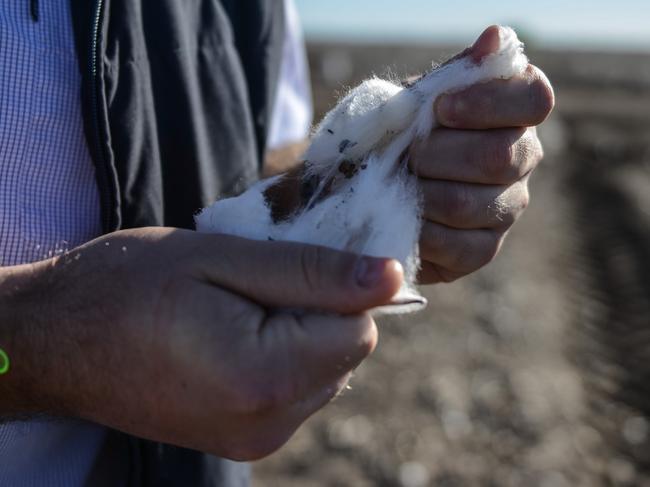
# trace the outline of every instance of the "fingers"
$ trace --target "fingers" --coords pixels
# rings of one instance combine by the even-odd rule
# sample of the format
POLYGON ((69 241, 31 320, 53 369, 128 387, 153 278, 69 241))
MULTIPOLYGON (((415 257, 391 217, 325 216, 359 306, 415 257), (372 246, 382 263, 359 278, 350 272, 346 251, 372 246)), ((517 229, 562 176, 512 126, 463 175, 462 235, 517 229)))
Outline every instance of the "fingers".
POLYGON ((499 26, 493 25, 484 30, 472 46, 468 50, 468 55, 470 55, 473 61, 478 64, 487 56, 495 52, 499 49, 500 41, 500 30, 499 26))
POLYGON ((451 128, 476 129, 483 129, 513 127, 528 127, 538 125, 547 118, 554 106, 554 93, 550 83, 542 71, 530 64, 523 75, 509 80, 493 80, 485 83, 473 85, 459 92, 444 94, 437 99, 434 107, 436 118, 441 125, 451 128))
POLYGON ((477 39, 474 44, 446 61, 442 66, 453 62, 462 58, 469 57, 475 64, 479 64, 485 57, 497 51, 500 44, 500 28, 496 24, 487 28, 477 39))
POLYGON ((336 317, 321 315, 294 316, 282 312, 269 319, 262 330, 260 340, 262 351, 257 357, 258 363, 257 379, 249 393, 255 399, 248 402, 249 406, 240 410, 250 423, 252 418, 259 426, 253 430, 265 432, 249 444, 254 450, 246 453, 244 459, 250 460, 263 457, 280 447, 306 419, 332 400, 348 382, 352 371, 376 347, 377 333, 375 323, 367 313, 359 316, 336 317))
MULTIPOLYGON (((424 223, 420 243, 422 266, 419 279, 422 283, 449 282, 478 269, 492 260, 498 251, 505 234, 527 206, 529 199, 527 185, 528 177, 542 158, 543 152, 534 127, 546 119, 554 105, 554 92, 545 75, 536 67, 529 65, 523 74, 508 80, 496 80, 471 86, 460 91, 439 96, 434 105, 435 116, 441 127, 436 128, 427 139, 414 144, 410 149, 409 162, 412 171, 419 177, 424 201, 423 210, 424 223)), ((487 29, 474 44, 456 57, 469 57, 476 65, 499 48, 500 30, 494 26, 487 29)))
POLYGON ((277 369, 270 373, 269 381, 277 381, 272 389, 283 392, 284 400, 290 402, 306 397, 315 391, 331 383, 358 366, 375 349, 377 342, 377 330, 374 320, 367 313, 346 317, 316 314, 308 314, 300 316, 290 316, 284 313, 268 320, 260 338, 262 346, 268 351, 268 363, 277 364, 282 370, 277 369))
POLYGON ((315 314, 300 315, 286 312, 272 313, 265 321, 255 337, 250 337, 247 348, 248 361, 240 367, 239 375, 248 379, 240 388, 240 399, 236 405, 239 411, 255 413, 284 408, 291 404, 304 400, 341 378, 359 365, 376 348, 377 332, 375 323, 369 314, 342 316, 315 314))
POLYGON ((377 337, 376 325, 369 315, 339 317, 311 314, 301 316, 285 313, 276 313, 267 319, 251 346, 247 361, 238 371, 237 398, 229 410, 242 420, 245 425, 239 429, 239 445, 234 445, 228 456, 242 460, 251 460, 267 455, 284 444, 302 422, 333 399, 349 380, 351 372, 375 348, 377 337), (242 428, 254 436, 248 438, 240 433, 242 428))
POLYGON ((409 164, 413 172, 422 178, 502 185, 513 183, 534 169, 544 155, 534 128, 511 128, 480 131, 448 129, 441 128, 433 131, 429 137, 414 144, 410 149, 409 164))
POLYGON ((228 236, 203 234, 195 260, 198 269, 209 282, 241 294, 262 305, 274 307, 306 308, 348 314, 358 313, 387 303, 399 289, 403 278, 403 271, 398 262, 390 259, 363 257, 322 247, 288 242, 260 242, 228 236))
POLYGON ((529 204, 529 194, 527 186, 527 177, 509 186, 484 185, 436 180, 420 180, 420 186, 424 201, 423 210, 423 216, 426 220, 457 229, 497 229, 508 230, 529 204))
POLYGON ((474 271, 482 267, 491 261, 499 251, 506 233, 499 230, 480 229, 476 230, 462 230, 454 229, 432 222, 424 222, 420 240, 420 251, 423 263, 419 279, 421 283, 450 282, 474 271))

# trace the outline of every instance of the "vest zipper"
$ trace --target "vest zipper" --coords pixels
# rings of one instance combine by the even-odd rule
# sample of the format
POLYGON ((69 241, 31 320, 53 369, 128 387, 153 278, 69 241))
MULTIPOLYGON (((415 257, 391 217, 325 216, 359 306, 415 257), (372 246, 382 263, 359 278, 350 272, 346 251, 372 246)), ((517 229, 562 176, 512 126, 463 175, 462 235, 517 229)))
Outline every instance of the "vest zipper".
POLYGON ((115 196, 112 189, 104 143, 101 130, 99 94, 101 89, 98 71, 100 40, 101 35, 104 0, 96 0, 92 30, 90 68, 91 72, 91 107, 94 129, 96 152, 96 169, 98 173, 98 187, 102 212, 102 226, 105 233, 118 229, 113 217, 113 205, 115 196))
POLYGON ((40 14, 39 1, 40 0, 30 0, 30 15, 34 23, 39 21, 40 14))

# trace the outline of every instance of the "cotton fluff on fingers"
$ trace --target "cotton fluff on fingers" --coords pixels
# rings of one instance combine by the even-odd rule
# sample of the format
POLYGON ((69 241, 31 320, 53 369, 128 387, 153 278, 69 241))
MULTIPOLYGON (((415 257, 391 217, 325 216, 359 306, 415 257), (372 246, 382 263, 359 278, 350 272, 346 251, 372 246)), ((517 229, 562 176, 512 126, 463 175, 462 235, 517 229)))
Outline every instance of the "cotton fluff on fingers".
POLYGON ((304 156, 303 197, 301 202, 289 215, 274 219, 268 189, 282 183, 282 176, 260 182, 236 198, 221 200, 206 208, 196 216, 197 231, 225 233, 258 240, 286 240, 320 245, 370 256, 395 258, 403 265, 405 272, 404 286, 394 298, 392 305, 378 310, 387 313, 404 313, 420 309, 427 304, 414 287, 419 265, 418 243, 421 226, 422 203, 416 177, 409 172, 405 154, 409 145, 417 139, 426 137, 437 126, 433 108, 435 100, 443 93, 458 91, 471 85, 495 79, 507 79, 523 74, 528 64, 522 44, 512 29, 501 27, 499 33, 499 48, 476 63, 469 55, 448 62, 424 75, 412 86, 405 88, 377 78, 369 79, 350 91, 324 118, 315 130, 310 146, 304 156))

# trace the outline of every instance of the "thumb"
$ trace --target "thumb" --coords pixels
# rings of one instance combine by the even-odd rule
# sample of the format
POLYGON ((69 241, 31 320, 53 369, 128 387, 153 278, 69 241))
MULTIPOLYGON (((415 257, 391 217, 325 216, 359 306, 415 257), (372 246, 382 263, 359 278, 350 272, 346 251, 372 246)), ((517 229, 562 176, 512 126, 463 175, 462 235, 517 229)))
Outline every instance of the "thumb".
POLYGON ((496 25, 492 25, 483 31, 483 32, 474 43, 467 51, 467 53, 476 64, 480 64, 486 56, 494 53, 499 49, 501 40, 501 28, 496 25))
POLYGON ((501 41, 501 26, 493 25, 484 30, 474 43, 474 44, 449 59, 441 65, 441 67, 461 59, 469 57, 473 63, 480 65, 485 57, 496 52, 499 49, 501 41))
POLYGON ((400 288, 403 278, 403 270, 398 261, 391 259, 362 256, 318 246, 289 242, 270 242, 249 240, 231 236, 202 234, 210 251, 200 253, 201 267, 206 279, 214 284, 236 292, 262 305, 273 307, 287 307, 304 308, 348 314, 358 313, 388 303, 400 288))

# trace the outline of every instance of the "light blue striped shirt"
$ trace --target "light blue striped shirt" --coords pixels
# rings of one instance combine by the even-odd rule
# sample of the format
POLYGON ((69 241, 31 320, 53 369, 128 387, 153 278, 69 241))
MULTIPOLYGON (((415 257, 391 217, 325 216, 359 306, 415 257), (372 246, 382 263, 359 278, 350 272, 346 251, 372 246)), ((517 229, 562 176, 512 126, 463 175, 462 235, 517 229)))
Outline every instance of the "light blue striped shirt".
POLYGON ((68 0, 50 0, 41 2, 40 21, 34 22, 30 17, 28 0, 4 0, 0 14, 0 265, 11 265, 38 260, 89 240, 101 233, 100 207, 94 169, 84 137, 80 100, 81 78, 76 55, 68 0))

